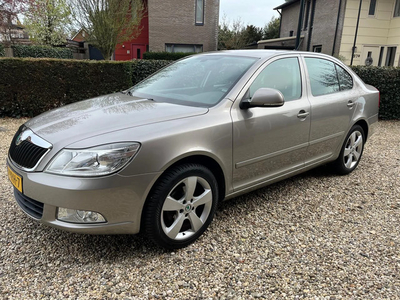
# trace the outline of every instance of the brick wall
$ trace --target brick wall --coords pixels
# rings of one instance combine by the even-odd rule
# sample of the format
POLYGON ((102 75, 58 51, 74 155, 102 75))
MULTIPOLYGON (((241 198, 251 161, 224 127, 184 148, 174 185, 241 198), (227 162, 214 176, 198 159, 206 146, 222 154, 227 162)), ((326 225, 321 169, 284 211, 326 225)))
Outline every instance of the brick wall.
POLYGON ((166 44, 198 44, 203 45, 203 52, 217 50, 218 27, 219 9, 219 0, 204 0, 205 5, 204 10, 204 25, 200 26, 195 26, 195 0, 148 0, 149 24, 149 51, 166 51, 166 44))
MULTIPOLYGON (((307 27, 304 23, 307 18, 304 15, 301 34, 304 38, 300 46, 299 50, 306 50, 313 51, 313 46, 322 45, 322 52, 331 55, 332 53, 335 34, 340 1, 326 0, 315 0, 316 5, 311 37, 310 39, 310 26, 312 11, 312 6, 313 0, 309 0, 310 7, 308 11, 309 16, 307 27)), ((298 20, 300 8, 300 0, 282 9, 282 21, 280 37, 289 37, 290 31, 293 31, 293 36, 297 35, 298 20)), ((339 19, 338 30, 336 41, 334 54, 337 55, 339 53, 339 49, 342 33, 344 14, 346 1, 342 0, 341 14, 339 19)), ((303 14, 307 15, 307 9, 305 9, 303 14)))

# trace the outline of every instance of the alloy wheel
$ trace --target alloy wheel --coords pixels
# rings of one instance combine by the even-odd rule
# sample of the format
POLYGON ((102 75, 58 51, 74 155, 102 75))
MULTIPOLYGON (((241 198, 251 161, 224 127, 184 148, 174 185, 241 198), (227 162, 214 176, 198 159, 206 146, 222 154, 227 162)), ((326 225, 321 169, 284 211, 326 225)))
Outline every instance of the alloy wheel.
POLYGON ((210 185, 206 180, 201 177, 196 176, 193 176, 182 179, 179 183, 175 185, 169 193, 164 202, 161 213, 161 227, 165 234, 172 240, 182 240, 188 238, 200 230, 207 220, 211 212, 213 203, 213 197, 210 185))
POLYGON ((358 131, 353 131, 347 139, 343 154, 344 164, 346 168, 351 169, 356 165, 360 158, 362 153, 363 147, 363 137, 362 133, 358 131))

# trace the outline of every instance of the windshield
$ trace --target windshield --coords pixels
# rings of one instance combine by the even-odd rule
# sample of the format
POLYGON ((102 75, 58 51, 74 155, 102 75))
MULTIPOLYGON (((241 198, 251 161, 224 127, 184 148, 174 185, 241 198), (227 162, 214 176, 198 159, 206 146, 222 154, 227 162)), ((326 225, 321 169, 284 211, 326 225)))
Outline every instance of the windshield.
POLYGON ((189 105, 210 107, 218 103, 230 90, 241 77, 258 58, 216 55, 198 55, 177 62, 165 68, 151 77, 146 79, 132 88, 129 92, 134 96, 148 98, 155 101, 176 103, 180 104, 189 105))

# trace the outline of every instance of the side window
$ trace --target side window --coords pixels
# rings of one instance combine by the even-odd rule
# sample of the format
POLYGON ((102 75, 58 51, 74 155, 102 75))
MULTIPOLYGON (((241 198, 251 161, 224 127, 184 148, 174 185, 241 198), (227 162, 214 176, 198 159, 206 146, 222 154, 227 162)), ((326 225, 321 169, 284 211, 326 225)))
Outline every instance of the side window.
POLYGON ((283 95, 285 101, 288 101, 298 99, 301 97, 301 80, 299 64, 297 58, 283 58, 275 61, 266 66, 264 70, 259 74, 250 87, 250 97, 252 97, 256 91, 260 88, 273 88, 279 90, 283 95))
POLYGON ((340 88, 341 91, 345 90, 349 90, 353 88, 353 80, 351 76, 348 72, 338 65, 336 65, 336 68, 339 80, 340 88))
POLYGON ((324 59, 314 58, 305 58, 306 63, 309 75, 309 78, 311 86, 311 91, 313 96, 318 96, 333 93, 339 91, 339 83, 337 74, 335 64, 329 61, 324 59))

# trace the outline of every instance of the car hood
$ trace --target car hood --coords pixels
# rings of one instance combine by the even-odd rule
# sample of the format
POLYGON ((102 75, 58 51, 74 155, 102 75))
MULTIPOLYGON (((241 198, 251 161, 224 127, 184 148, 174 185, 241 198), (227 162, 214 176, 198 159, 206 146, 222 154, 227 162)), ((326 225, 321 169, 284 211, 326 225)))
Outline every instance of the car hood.
POLYGON ((25 125, 38 135, 54 145, 60 143, 65 147, 68 144, 91 137, 123 129, 188 117, 204 114, 208 112, 208 108, 186 106, 162 102, 155 102, 151 100, 134 97, 121 93, 116 94, 112 94, 74 103, 42 114, 28 121, 25 125))

